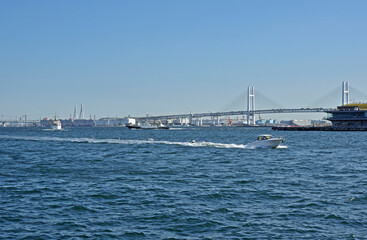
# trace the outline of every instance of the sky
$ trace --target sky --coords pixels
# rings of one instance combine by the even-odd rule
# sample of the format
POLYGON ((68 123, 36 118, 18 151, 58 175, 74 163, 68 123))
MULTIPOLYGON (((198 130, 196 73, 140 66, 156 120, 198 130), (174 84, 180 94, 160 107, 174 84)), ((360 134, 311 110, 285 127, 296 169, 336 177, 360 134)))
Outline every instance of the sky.
MULTIPOLYGON (((94 115, 98 118, 110 116, 139 116, 167 114, 214 112, 219 111, 239 95, 247 90, 247 86, 255 86, 255 91, 286 108, 295 108, 307 107, 336 88, 340 89, 339 100, 334 106, 341 103, 341 81, 348 81, 354 88, 367 95, 367 1, 310 0, 306 1, 282 0, 277 1, 215 0, 187 0, 183 1, 159 0, 119 1, 73 0, 54 1, 44 0, 0 0, 0 114, 6 118, 17 117, 27 114, 28 118, 35 119, 57 115, 61 118, 69 118, 75 107, 83 103, 86 116, 94 115)), ((306 115, 286 118, 310 118, 306 115)))

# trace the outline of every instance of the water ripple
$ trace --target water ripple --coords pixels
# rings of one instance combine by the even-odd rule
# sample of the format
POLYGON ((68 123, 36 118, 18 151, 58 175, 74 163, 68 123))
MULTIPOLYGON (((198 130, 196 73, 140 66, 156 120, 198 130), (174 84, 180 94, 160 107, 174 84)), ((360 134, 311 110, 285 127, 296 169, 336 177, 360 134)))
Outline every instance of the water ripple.
POLYGON ((366 185, 367 163, 365 159, 366 145, 345 144, 345 142, 356 143, 354 139, 366 139, 364 133, 314 132, 294 132, 284 133, 287 147, 279 149, 262 149, 246 150, 246 143, 253 141, 258 134, 271 133, 269 129, 223 128, 189 128, 173 131, 128 131, 121 128, 71 128, 67 131, 44 131, 35 128, 19 129, 8 128, 0 130, 0 239, 222 239, 363 239, 367 236, 366 185))

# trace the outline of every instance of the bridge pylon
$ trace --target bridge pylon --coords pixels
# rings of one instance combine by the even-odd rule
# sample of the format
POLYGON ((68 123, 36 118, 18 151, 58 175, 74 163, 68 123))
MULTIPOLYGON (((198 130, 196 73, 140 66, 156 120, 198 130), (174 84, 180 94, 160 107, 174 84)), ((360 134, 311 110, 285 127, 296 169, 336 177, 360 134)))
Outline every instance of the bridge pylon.
POLYGON ((255 96, 254 87, 252 86, 248 86, 248 90, 247 107, 247 124, 250 125, 255 125, 255 112, 254 114, 255 108, 255 96), (250 110, 251 112, 251 121, 250 118, 250 110))
POLYGON ((77 119, 77 107, 78 106, 74 105, 74 109, 73 120, 77 119))
POLYGON ((349 104, 349 82, 344 82, 343 80, 342 85, 342 106, 348 104, 349 104))
POLYGON ((79 119, 85 119, 84 111, 83 108, 83 104, 81 104, 80 114, 79 115, 79 119))

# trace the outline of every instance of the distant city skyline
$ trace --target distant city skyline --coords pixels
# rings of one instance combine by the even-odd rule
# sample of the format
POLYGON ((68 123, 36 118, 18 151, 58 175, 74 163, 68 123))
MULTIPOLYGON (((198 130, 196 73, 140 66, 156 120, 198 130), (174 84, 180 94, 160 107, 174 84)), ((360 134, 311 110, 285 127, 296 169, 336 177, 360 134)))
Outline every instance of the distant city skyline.
MULTIPOLYGON (((207 0, 197 1, 57 1, 0 1, 0 113, 3 118, 20 117, 26 114, 32 119, 52 117, 56 114, 61 118, 73 116, 74 107, 83 104, 85 117, 136 116, 209 112, 219 111, 250 86, 267 98, 287 108, 307 107, 334 89, 340 89, 340 100, 333 107, 341 103, 341 82, 346 81, 360 93, 356 98, 351 91, 351 100, 362 101, 367 94, 367 69, 365 65, 367 57, 367 31, 366 1, 224 1, 207 0)), ((264 117, 282 119, 320 119, 322 114, 282 114, 264 117)))

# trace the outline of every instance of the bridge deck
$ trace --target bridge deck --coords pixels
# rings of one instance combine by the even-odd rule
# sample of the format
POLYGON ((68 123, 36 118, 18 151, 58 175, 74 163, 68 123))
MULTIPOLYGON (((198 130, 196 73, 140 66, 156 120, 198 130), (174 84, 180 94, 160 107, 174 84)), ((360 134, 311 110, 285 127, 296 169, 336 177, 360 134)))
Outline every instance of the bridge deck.
MULTIPOLYGON (((166 119, 183 118, 192 117, 190 118, 212 117, 230 116, 239 115, 244 115, 248 114, 248 111, 229 111, 227 112, 220 112, 196 113, 185 114, 163 115, 154 116, 142 117, 135 117, 136 119, 143 120, 155 120, 166 119)), ((318 112, 324 112, 332 110, 333 109, 327 108, 299 108, 295 109, 277 109, 259 110, 249 111, 249 115, 256 114, 265 114, 286 113, 297 113, 318 112)))

